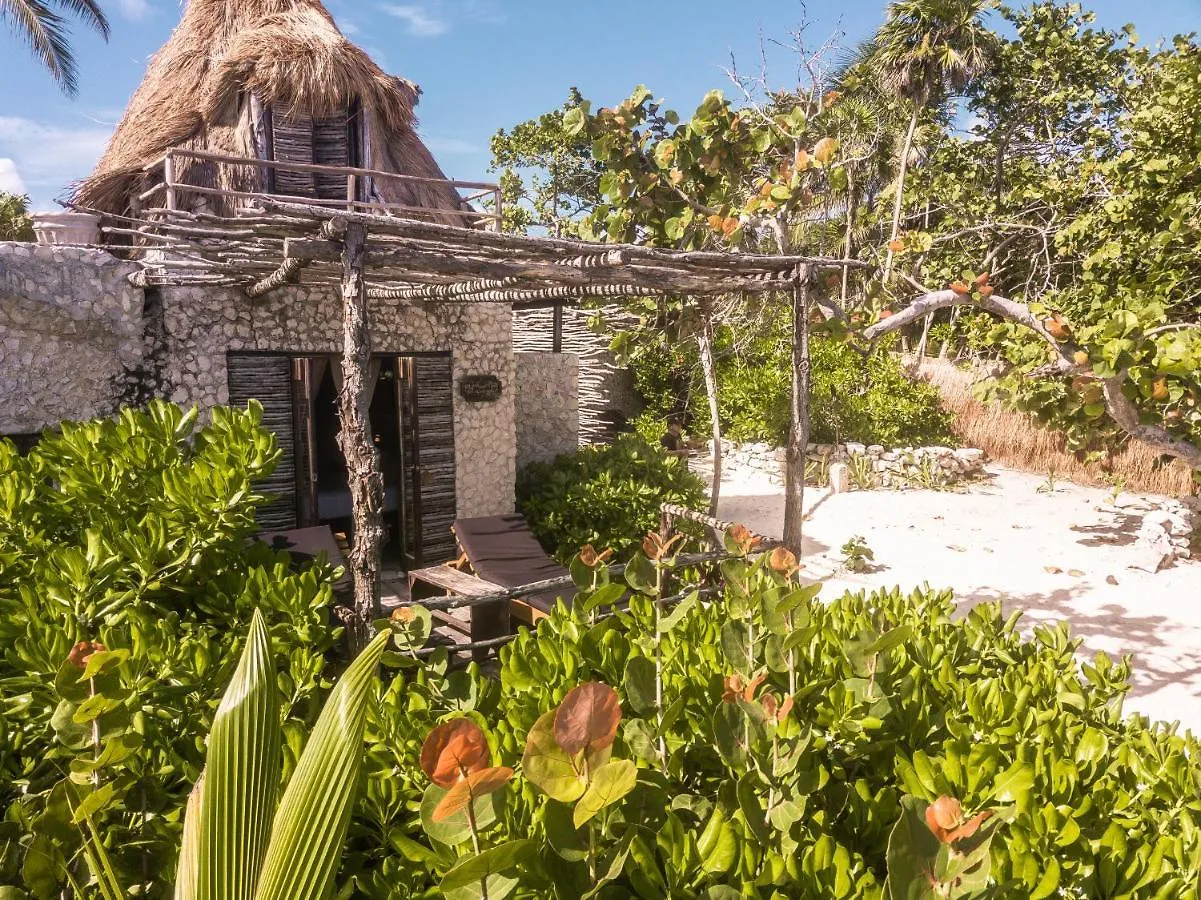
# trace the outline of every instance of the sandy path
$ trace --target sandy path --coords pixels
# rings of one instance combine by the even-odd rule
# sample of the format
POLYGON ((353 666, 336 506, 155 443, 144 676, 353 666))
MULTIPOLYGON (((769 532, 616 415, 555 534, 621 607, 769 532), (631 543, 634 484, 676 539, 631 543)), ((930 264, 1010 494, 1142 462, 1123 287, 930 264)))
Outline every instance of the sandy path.
MULTIPOLYGON (((811 575, 828 582, 827 597, 835 590, 899 586, 907 590, 927 582, 934 588, 952 588, 962 604, 1001 599, 1006 611, 1023 610, 1027 629, 1036 621, 1067 619, 1090 655, 1097 651, 1134 656, 1133 686, 1125 709, 1201 730, 1201 563, 1181 561, 1155 575, 1127 568, 1136 556, 1131 545, 1140 519, 1120 506, 1138 499, 1124 494, 1113 507, 1108 491, 1064 483, 1052 494, 1038 492, 1046 478, 991 466, 992 480, 963 492, 877 491, 830 495, 823 489, 807 491, 806 568, 811 575), (840 547, 853 535, 863 535, 876 555, 877 571, 857 575, 842 570, 840 547)), ((763 475, 741 469, 723 480, 720 517, 743 523, 763 534, 780 535, 783 521, 783 490, 763 475)))

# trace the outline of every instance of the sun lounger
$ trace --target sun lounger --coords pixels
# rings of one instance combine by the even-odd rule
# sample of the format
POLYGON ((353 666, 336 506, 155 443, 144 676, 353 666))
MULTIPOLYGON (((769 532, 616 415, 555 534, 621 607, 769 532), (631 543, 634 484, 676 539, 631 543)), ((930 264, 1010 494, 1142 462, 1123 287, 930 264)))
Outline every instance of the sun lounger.
MULTIPOLYGON (((521 515, 458 519, 452 528, 463 555, 455 565, 469 567, 471 574, 446 565, 410 571, 410 586, 428 585, 461 596, 484 596, 540 582, 569 576, 568 570, 556 563, 545 553, 521 515)), ((473 642, 490 640, 511 633, 511 616, 531 625, 546 616, 560 596, 571 598, 575 589, 568 585, 563 588, 551 588, 514 600, 474 606, 471 615, 471 638, 473 642)))
MULTIPOLYGON (((523 517, 519 515, 460 519, 455 522, 453 529, 464 559, 477 577, 506 589, 513 589, 540 582, 569 576, 569 572, 546 554, 523 517)), ((563 588, 551 588, 511 602, 511 611, 514 616, 532 624, 549 612, 559 597, 571 598, 575 590, 569 585, 563 588)))

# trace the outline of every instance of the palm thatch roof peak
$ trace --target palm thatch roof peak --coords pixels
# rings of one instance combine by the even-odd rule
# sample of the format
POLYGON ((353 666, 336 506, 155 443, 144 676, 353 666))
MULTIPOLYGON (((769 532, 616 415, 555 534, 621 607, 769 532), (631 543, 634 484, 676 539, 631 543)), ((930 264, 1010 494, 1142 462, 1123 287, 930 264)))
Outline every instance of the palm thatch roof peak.
MULTIPOLYGON (((413 83, 386 73, 363 51, 345 38, 320 0, 189 0, 181 21, 165 45, 156 53, 95 171, 74 189, 75 204, 121 214, 144 181, 142 170, 173 147, 216 150, 237 155, 253 155, 237 120, 241 101, 248 93, 283 113, 322 117, 345 113, 351 100, 357 99, 377 130, 394 146, 402 144, 409 159, 393 159, 401 173, 445 178, 414 133, 414 109, 421 91, 413 83)), ((453 208, 459 201, 447 195, 445 205, 453 208)))

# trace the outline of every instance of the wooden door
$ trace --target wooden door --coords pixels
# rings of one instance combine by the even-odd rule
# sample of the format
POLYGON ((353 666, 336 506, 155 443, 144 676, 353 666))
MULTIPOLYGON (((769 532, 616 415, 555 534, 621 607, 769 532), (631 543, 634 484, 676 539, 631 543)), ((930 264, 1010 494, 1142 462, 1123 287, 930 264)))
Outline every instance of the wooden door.
POLYGON ((244 408, 250 399, 257 400, 263 407, 263 427, 275 434, 282 455, 273 474, 257 486, 258 490, 268 496, 269 500, 258 508, 256 519, 263 530, 289 530, 297 527, 297 478, 294 403, 293 364, 290 358, 281 356, 229 353, 227 359, 230 406, 244 408))
POLYGON ((424 567, 453 559, 457 554, 451 527, 456 517, 455 452, 453 416, 453 381, 450 355, 404 358, 398 362, 398 380, 402 417, 403 474, 402 485, 405 552, 411 566, 424 567))

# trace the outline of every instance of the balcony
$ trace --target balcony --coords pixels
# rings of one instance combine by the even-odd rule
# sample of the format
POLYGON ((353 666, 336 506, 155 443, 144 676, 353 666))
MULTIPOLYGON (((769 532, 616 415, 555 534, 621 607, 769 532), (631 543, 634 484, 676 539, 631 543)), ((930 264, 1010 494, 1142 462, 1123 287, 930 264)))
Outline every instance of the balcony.
POLYGON ((186 213, 201 208, 233 208, 234 212, 254 209, 261 200, 281 201, 405 219, 441 219, 456 225, 500 232, 503 208, 499 184, 431 178, 369 169, 258 159, 204 151, 173 148, 143 169, 159 182, 138 196, 132 216, 154 218, 156 214, 186 213), (380 201, 378 188, 388 184, 428 185, 453 191, 463 206, 459 209, 380 201), (281 182, 297 182, 296 176, 312 176, 314 193, 290 193, 278 187, 281 182), (219 186, 218 173, 224 170, 227 182, 241 184, 241 188, 219 186), (207 173, 205 178, 195 178, 197 172, 207 173))

